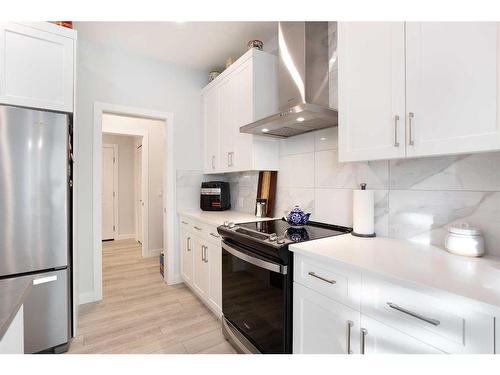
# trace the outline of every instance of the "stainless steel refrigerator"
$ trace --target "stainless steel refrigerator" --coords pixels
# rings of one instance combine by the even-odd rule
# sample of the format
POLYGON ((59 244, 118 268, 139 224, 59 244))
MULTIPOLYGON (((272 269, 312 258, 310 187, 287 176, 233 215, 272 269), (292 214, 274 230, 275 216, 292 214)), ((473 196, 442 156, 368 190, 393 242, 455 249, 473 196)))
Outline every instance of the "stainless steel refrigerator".
POLYGON ((71 302, 70 268, 71 260, 71 161, 71 117, 66 114, 0 105, 0 279, 24 277, 33 279, 31 290, 24 305, 24 313, 25 353, 32 353, 44 351, 60 352, 66 350, 70 336, 71 302))

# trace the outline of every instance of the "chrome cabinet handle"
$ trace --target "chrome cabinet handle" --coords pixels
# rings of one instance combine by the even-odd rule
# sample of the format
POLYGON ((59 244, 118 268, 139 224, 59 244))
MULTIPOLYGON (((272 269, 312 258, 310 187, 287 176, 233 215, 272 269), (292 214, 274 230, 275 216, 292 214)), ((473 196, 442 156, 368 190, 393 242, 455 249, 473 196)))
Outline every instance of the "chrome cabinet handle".
POLYGON ((354 324, 352 321, 348 320, 347 319, 346 332, 346 348, 347 354, 352 354, 351 345, 351 328, 352 328, 354 324))
POLYGON ((187 239, 187 251, 191 251, 191 245, 190 247, 191 242, 191 238, 189 236, 187 239))
POLYGON ((205 256, 204 255, 205 251, 203 250, 205 250, 205 246, 203 244, 201 247, 201 259, 204 263, 205 259, 205 256))
POLYGON ((185 221, 181 221, 182 224, 189 224, 189 223, 185 221))
POLYGON ((215 234, 211 232, 210 235, 216 238, 220 238, 220 236, 215 234))
POLYGON ((208 248, 209 247, 205 246, 205 263, 208 263, 208 248))
POLYGON ((437 326, 440 324, 440 321, 436 319, 430 318, 424 316, 406 309, 399 306, 398 305, 391 302, 387 302, 387 305, 391 308, 408 315, 420 320, 421 320, 432 325, 437 326))
POLYGON ((215 155, 212 155, 212 169, 215 169, 215 155))
POLYGON ((233 160, 234 152, 228 152, 228 167, 232 167, 233 165, 233 160))
POLYGON ((199 231, 200 231, 203 229, 196 226, 194 226, 194 230, 195 229, 199 231))
POLYGON ((413 124, 414 114, 413 112, 409 112, 409 145, 414 145, 413 134, 413 124))
POLYGON ((360 333, 360 354, 365 354, 365 351, 366 337, 368 333, 368 330, 364 328, 361 328, 360 333))
POLYGON ((320 276, 316 275, 314 271, 313 273, 312 271, 307 274, 309 275, 316 278, 326 282, 333 285, 334 284, 336 284, 336 281, 334 280, 329 280, 320 276))
POLYGON ((399 115, 395 115, 394 126, 394 138, 395 136, 394 145, 395 147, 399 147, 400 145, 399 141, 398 128, 400 117, 399 115))

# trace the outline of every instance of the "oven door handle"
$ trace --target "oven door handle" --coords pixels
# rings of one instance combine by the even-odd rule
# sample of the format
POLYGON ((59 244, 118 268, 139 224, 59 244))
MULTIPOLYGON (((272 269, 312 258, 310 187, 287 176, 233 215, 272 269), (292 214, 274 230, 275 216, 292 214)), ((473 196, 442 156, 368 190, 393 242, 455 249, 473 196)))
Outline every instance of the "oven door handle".
POLYGON ((259 258, 253 257, 234 248, 228 245, 227 243, 223 242, 222 244, 222 248, 234 256, 242 260, 252 264, 258 267, 282 274, 287 274, 287 266, 280 265, 275 263, 268 262, 259 258))

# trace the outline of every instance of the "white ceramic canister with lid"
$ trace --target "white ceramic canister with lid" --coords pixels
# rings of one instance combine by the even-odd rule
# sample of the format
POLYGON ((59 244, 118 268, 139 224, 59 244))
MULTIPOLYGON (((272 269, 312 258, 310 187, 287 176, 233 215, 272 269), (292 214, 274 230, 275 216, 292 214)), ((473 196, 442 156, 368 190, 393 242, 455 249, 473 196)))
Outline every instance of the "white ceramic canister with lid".
POLYGON ((468 223, 463 223, 457 227, 449 227, 447 236, 445 240, 445 247, 448 252, 459 255, 473 257, 479 257, 485 254, 484 239, 481 232, 478 228, 471 227, 468 223))

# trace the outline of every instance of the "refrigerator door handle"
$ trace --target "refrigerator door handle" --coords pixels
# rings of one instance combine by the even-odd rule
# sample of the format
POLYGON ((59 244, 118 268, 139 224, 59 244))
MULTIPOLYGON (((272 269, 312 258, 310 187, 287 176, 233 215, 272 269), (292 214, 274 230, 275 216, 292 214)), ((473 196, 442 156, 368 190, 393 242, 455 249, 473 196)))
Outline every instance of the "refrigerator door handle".
POLYGON ((37 285, 52 282, 57 281, 57 275, 54 275, 45 277, 41 278, 35 279, 33 281, 33 285, 37 285))

